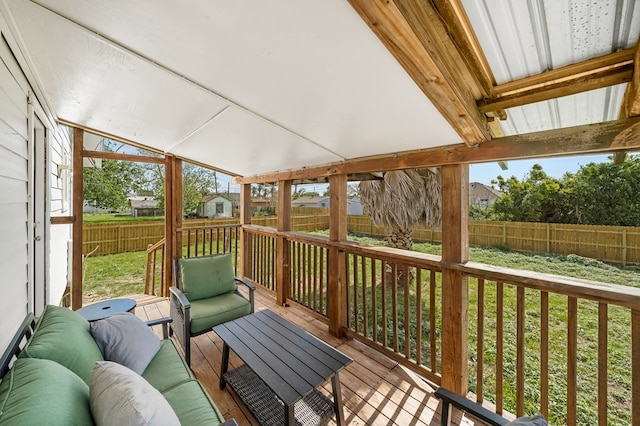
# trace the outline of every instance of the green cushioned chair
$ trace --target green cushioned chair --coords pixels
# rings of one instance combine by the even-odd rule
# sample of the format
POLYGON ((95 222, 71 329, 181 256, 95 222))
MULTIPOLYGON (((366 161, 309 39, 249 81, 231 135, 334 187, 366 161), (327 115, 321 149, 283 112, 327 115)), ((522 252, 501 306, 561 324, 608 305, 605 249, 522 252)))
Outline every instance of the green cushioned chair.
POLYGON ((180 259, 174 260, 174 275, 175 285, 170 288, 170 315, 173 320, 171 327, 178 341, 184 349, 186 362, 190 367, 190 338, 210 331, 214 326, 254 312, 254 297, 255 285, 242 278, 234 276, 231 253, 180 259), (238 290, 236 283, 241 283, 249 289, 249 301, 238 290))

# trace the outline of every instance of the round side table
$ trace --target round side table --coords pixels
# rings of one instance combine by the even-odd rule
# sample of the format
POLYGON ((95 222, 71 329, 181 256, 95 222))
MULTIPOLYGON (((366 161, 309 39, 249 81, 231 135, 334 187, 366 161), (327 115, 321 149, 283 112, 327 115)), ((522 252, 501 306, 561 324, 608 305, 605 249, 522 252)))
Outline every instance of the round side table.
POLYGON ((136 306, 136 302, 134 299, 126 298, 120 298, 118 299, 113 299, 97 302, 77 310, 77 313, 89 321, 95 321, 107 318, 116 313, 125 312, 133 312, 136 306))

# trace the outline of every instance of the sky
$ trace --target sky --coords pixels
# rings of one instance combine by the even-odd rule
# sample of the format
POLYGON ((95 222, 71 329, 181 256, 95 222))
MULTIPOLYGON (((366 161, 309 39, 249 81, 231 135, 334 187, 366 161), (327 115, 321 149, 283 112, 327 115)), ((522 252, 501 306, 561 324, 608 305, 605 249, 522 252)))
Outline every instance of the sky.
POLYGON ((609 153, 602 155, 590 155, 563 157, 556 158, 510 161, 507 162, 508 170, 502 170, 496 162, 489 163, 473 164, 470 166, 469 177, 470 182, 479 182, 486 185, 490 185, 493 180, 499 175, 506 179, 513 176, 522 181, 528 174, 534 164, 540 164, 544 172, 549 176, 560 179, 567 172, 575 173, 583 166, 592 162, 597 163, 608 162, 609 153))

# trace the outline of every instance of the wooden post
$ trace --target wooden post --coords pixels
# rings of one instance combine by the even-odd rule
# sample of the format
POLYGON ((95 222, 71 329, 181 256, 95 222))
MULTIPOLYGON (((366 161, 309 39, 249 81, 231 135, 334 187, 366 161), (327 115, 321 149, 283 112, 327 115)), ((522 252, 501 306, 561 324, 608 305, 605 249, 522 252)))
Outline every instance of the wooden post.
MULTIPOLYGON (((280 234, 277 239, 276 248, 276 282, 277 304, 282 306, 286 305, 286 302, 289 296, 290 272, 290 248, 288 240, 280 234)), ((291 195, 292 182, 288 180, 278 182, 278 194, 277 231, 291 231, 291 195)))
MULTIPOLYGON (((347 292, 346 274, 345 253, 337 248, 331 247, 328 252, 328 292, 327 311, 329 319, 329 331, 332 335, 340 336, 347 323, 346 290, 347 292)), ((330 228, 329 241, 344 241, 347 237, 347 175, 334 175, 329 178, 330 188, 329 222, 330 228)))
POLYGON ((442 179, 442 295, 442 386, 465 397, 468 389, 468 279, 459 271, 454 271, 445 266, 450 263, 464 263, 468 261, 468 196, 469 178, 468 165, 457 164, 441 167, 442 179))
POLYGON ((240 273, 241 276, 253 279, 252 265, 251 258, 252 260, 251 234, 244 231, 243 225, 247 225, 251 224, 251 184, 243 184, 240 188, 240 200, 239 212, 240 216, 239 221, 241 226, 240 235, 241 252, 240 273))
POLYGON ((82 249, 83 215, 83 157, 82 153, 83 149, 84 131, 78 128, 74 128, 73 139, 73 174, 72 183, 73 197, 72 206, 73 216, 72 239, 72 271, 71 294, 71 308, 74 310, 80 309, 83 303, 82 288, 82 266, 83 258, 82 249))
POLYGON ((182 257, 181 237, 178 236, 177 229, 182 228, 182 161, 171 155, 165 155, 165 250, 164 254, 165 258, 165 288, 162 289, 162 296, 168 297, 168 288, 173 285, 174 280, 173 275, 173 260, 182 257))

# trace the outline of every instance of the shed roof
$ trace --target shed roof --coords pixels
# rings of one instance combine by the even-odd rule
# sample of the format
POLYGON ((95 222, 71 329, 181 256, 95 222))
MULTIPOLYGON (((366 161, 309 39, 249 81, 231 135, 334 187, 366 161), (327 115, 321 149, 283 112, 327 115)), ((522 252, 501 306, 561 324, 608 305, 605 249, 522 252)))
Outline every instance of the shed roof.
MULTIPOLYGON (((640 32, 640 7, 637 0, 595 2, 584 0, 515 2, 476 0, 390 1, 349 0, 253 2, 248 0, 172 2, 113 0, 109 1, 1 0, 2 29, 54 119, 184 158, 254 181, 266 181, 288 171, 306 169, 302 179, 342 171, 365 172, 384 169, 385 161, 348 169, 330 168, 375 156, 438 149, 441 163, 454 151, 457 161, 467 162, 569 153, 596 149, 581 143, 566 147, 551 143, 533 150, 501 151, 486 142, 499 137, 623 118, 640 113, 638 83, 634 83, 620 116, 624 92, 639 61, 635 50, 640 32)), ((431 154, 413 157, 415 162, 396 160, 395 168, 439 164, 431 154)))

